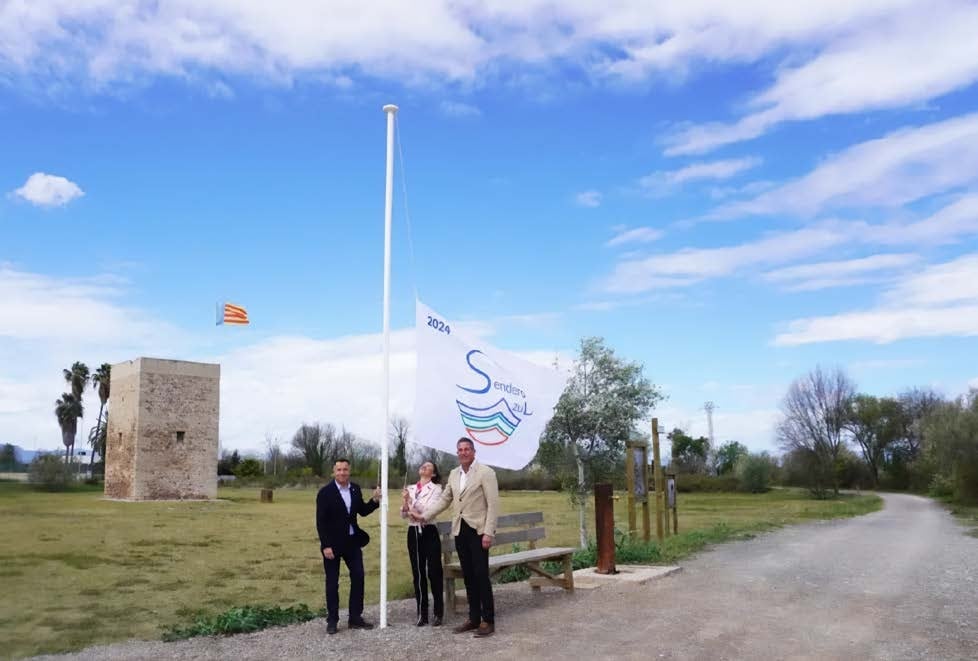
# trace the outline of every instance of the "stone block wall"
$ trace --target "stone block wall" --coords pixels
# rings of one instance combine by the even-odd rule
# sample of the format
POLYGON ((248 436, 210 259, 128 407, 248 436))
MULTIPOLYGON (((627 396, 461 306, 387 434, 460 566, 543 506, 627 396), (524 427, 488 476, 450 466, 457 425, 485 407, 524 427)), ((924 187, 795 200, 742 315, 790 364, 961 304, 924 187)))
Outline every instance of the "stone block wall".
POLYGON ((105 492, 108 497, 131 500, 202 499, 216 498, 217 478, 220 365, 148 358, 140 358, 112 366, 109 425, 107 435, 105 492))

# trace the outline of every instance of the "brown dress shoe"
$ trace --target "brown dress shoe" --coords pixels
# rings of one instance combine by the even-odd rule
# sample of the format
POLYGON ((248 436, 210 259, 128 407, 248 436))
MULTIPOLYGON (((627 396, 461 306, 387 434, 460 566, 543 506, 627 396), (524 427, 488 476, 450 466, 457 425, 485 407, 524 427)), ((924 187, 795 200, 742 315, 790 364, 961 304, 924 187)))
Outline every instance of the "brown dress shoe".
POLYGON ((459 634, 474 630, 479 628, 479 625, 474 623, 470 620, 466 619, 462 624, 457 626, 453 628, 453 633, 459 634))
POLYGON ((482 622, 478 627, 473 637, 486 637, 491 636, 494 632, 494 624, 492 623, 482 622))

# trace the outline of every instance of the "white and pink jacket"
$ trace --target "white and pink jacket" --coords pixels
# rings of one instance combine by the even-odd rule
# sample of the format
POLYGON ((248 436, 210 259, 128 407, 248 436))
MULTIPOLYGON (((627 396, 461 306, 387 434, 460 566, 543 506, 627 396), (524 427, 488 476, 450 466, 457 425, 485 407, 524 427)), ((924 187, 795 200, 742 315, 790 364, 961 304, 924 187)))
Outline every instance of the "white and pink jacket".
MULTIPOLYGON (((408 510, 413 509, 416 511, 424 512, 440 498, 442 491, 442 486, 433 482, 429 482, 423 485, 420 481, 417 484, 408 486, 408 510)), ((402 505, 401 514, 401 518, 408 519, 408 513, 402 505)), ((420 527, 420 524, 413 523, 409 525, 414 525, 420 527)), ((429 524, 435 523, 432 519, 429 524)))

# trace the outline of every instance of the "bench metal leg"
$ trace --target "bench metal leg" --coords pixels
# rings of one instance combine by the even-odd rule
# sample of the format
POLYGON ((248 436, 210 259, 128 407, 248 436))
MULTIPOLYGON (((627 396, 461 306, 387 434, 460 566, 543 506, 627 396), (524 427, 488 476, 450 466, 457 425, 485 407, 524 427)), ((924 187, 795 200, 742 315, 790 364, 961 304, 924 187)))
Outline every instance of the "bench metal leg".
POLYGON ((453 614, 457 612, 456 607, 455 580, 453 577, 446 576, 444 579, 444 599, 448 612, 453 614))

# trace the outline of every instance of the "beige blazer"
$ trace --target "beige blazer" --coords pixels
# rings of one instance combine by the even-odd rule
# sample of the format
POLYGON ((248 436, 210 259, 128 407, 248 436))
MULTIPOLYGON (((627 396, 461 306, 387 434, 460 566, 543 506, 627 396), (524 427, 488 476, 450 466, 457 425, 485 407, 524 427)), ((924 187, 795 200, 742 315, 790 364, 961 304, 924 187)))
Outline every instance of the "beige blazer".
POLYGON ((495 536, 499 509, 499 500, 497 479, 495 473, 492 469, 477 462, 473 462, 466 476, 466 484, 464 490, 460 489, 460 466, 452 470, 439 498, 436 502, 424 510, 423 518, 428 521, 451 505, 452 509, 452 536, 458 536, 462 519, 479 534, 495 536))

